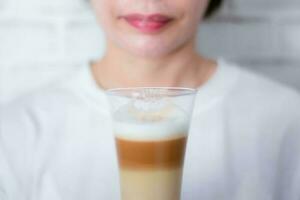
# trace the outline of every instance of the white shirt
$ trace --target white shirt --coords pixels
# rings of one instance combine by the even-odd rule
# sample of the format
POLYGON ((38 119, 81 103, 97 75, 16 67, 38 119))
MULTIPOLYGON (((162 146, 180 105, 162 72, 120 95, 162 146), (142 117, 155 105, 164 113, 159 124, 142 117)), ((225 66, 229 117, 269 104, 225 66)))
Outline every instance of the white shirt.
MULTIPOLYGON (((294 91, 271 81, 223 61, 219 61, 217 72, 213 76, 205 85, 199 88, 190 130, 189 141, 187 147, 182 190, 182 200, 300 200, 300 96, 294 91)), ((117 161, 107 100, 103 90, 99 88, 94 80, 89 67, 85 66, 64 80, 36 93, 12 102, 1 109, 0 156, 0 200, 118 200, 120 195, 117 161)))

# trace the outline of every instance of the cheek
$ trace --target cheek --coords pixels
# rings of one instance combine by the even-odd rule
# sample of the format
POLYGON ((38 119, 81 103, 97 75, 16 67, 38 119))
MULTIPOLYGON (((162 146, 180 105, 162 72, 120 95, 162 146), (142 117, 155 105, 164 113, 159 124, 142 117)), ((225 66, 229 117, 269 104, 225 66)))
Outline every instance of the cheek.
POLYGON ((180 3, 181 8, 184 8, 185 17, 189 20, 189 23, 193 22, 199 24, 206 10, 208 4, 208 0, 179 0, 183 2, 180 3))
POLYGON ((105 30, 111 26, 112 26, 113 21, 113 17, 112 13, 113 7, 112 8, 113 4, 108 0, 91 0, 92 2, 93 9, 95 14, 98 21, 101 26, 102 29, 105 30))
POLYGON ((186 6, 187 10, 186 9, 186 13, 188 13, 188 17, 190 21, 193 25, 195 24, 199 24, 206 10, 208 2, 208 0, 190 0, 190 2, 189 6, 186 6))
POLYGON ((176 1, 176 8, 181 14, 180 19, 178 22, 177 30, 174 31, 177 32, 177 35, 184 35, 189 34, 187 35, 195 34, 197 31, 199 25, 202 20, 202 18, 207 7, 208 1, 209 0, 169 0, 172 1, 176 1))

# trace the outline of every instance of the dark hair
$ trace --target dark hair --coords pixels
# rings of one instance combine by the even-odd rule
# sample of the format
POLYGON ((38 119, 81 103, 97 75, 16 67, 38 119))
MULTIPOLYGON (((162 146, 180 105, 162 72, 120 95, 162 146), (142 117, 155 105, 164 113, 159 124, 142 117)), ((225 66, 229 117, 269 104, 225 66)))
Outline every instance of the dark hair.
POLYGON ((204 15, 204 19, 210 18, 221 6, 223 2, 223 0, 210 0, 209 4, 208 5, 207 9, 204 15))

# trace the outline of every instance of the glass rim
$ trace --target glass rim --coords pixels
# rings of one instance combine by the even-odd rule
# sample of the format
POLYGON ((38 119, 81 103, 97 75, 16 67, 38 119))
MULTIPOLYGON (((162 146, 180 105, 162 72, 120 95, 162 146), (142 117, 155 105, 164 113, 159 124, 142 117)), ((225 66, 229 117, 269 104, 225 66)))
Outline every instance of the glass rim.
POLYGON ((177 96, 188 95, 195 94, 198 90, 193 88, 183 87, 122 87, 118 88, 114 88, 106 90, 105 93, 112 96, 124 96, 120 94, 117 92, 139 91, 145 89, 161 89, 171 91, 176 91, 183 92, 182 94, 174 95, 177 96))

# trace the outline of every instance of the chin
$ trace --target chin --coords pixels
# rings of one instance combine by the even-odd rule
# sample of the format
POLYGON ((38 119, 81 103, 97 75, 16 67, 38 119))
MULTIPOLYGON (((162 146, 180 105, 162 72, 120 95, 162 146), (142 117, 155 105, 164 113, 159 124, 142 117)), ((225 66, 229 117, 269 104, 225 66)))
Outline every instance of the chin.
POLYGON ((148 58, 152 59, 154 58, 158 58, 166 56, 172 52, 172 49, 163 47, 157 47, 153 48, 145 47, 138 47, 135 46, 128 48, 129 52, 133 55, 143 58, 147 59, 148 58))
POLYGON ((158 58, 163 57, 171 53, 176 47, 175 42, 171 42, 166 40, 158 42, 159 41, 147 41, 132 43, 126 43, 129 45, 126 45, 125 49, 126 49, 134 55, 145 58, 158 58))

